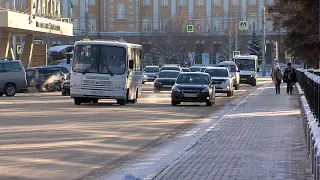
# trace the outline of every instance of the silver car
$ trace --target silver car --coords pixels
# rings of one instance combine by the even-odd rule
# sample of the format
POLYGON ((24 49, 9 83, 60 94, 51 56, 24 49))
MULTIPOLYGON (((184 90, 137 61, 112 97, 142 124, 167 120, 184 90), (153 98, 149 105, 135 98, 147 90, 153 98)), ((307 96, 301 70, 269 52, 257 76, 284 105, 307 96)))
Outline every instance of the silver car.
POLYGON ((231 75, 233 79, 233 84, 235 88, 235 90, 239 90, 240 82, 240 71, 235 63, 236 62, 230 61, 223 61, 218 64, 218 67, 226 67, 228 68, 231 75))
POLYGON ((222 67, 207 67, 205 71, 206 73, 210 74, 212 81, 215 86, 215 92, 218 93, 227 93, 228 98, 229 97, 233 96, 234 89, 233 85, 233 81, 232 77, 229 72, 228 68, 222 67))
POLYGON ((24 67, 21 61, 17 60, 6 60, 0 59, 0 95, 1 97, 4 93, 6 96, 13 96, 18 92, 22 90, 26 89, 27 86, 26 75, 24 67))

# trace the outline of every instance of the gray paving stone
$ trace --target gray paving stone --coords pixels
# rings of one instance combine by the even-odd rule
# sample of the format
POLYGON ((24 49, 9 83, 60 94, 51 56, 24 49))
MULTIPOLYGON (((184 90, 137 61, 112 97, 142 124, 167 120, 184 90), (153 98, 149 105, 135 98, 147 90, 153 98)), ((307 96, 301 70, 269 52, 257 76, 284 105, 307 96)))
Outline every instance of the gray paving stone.
POLYGON ((206 135, 173 166, 169 166, 163 171, 157 175, 154 179, 177 180, 195 179, 240 180, 252 179, 262 180, 277 179, 286 180, 290 179, 305 180, 311 179, 311 172, 307 155, 303 129, 302 128, 301 117, 297 99, 292 95, 283 94, 277 95, 274 93, 273 84, 269 84, 264 88, 260 88, 253 92, 243 103, 228 114, 224 118, 215 128, 206 135))

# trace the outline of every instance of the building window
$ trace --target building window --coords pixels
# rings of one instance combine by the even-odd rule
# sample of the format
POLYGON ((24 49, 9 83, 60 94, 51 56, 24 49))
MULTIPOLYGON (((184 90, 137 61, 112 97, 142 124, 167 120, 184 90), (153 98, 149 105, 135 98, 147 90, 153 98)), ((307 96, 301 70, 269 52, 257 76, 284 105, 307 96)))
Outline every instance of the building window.
POLYGON ((73 19, 71 20, 73 21, 71 21, 73 25, 73 29, 78 30, 80 29, 79 19, 75 18, 73 19))
POLYGON ((239 1, 237 0, 231 0, 231 5, 234 6, 238 6, 239 5, 239 1))
POLYGON ((252 18, 248 20, 249 26, 249 30, 251 31, 255 31, 256 29, 256 19, 254 18, 252 18))
POLYGON ((178 6, 186 6, 186 0, 179 0, 178 2, 178 6))
POLYGON ((114 28, 114 24, 110 24, 110 28, 114 28))
POLYGON ((164 6, 168 6, 168 0, 161 0, 161 5, 164 6))
POLYGON ((204 6, 205 4, 205 0, 197 0, 196 3, 197 6, 204 6))
POLYGON ((274 31, 273 28, 273 21, 269 20, 267 20, 266 23, 266 31, 269 32, 273 32, 274 31))
POLYGON ((96 32, 97 31, 96 26, 96 18, 92 13, 88 13, 88 31, 91 32, 91 31, 96 32))
POLYGON ((70 0, 70 2, 72 5, 73 6, 78 6, 79 4, 79 0, 70 0))
POLYGON ((133 24, 129 24, 129 28, 134 28, 134 25, 133 24))
POLYGON ((213 5, 216 6, 221 6, 222 5, 221 0, 213 0, 213 5))
POLYGON ((212 31, 222 31, 222 24, 223 26, 222 19, 220 18, 216 18, 212 20, 212 31))
POLYGON ((274 5, 274 0, 267 0, 267 5, 274 5))
POLYGON ((167 23, 168 23, 167 19, 161 19, 160 24, 160 31, 162 32, 166 32, 167 28, 167 23))
POLYGON ((117 8, 117 15, 118 19, 125 19, 125 4, 123 3, 118 3, 117 8))
POLYGON ((143 6, 150 6, 150 0, 143 0, 143 6))
POLYGON ((91 6, 95 6, 95 0, 87 0, 87 5, 91 6))
POLYGON ((151 31, 152 27, 152 20, 149 18, 144 18, 142 21, 142 31, 151 31))
POLYGON ((249 4, 248 2, 249 6, 256 6, 257 4, 257 0, 249 0, 249 4))
POLYGON ((196 32, 204 32, 205 30, 205 20, 199 19, 198 19, 193 22, 195 22, 194 25, 195 23, 194 27, 196 32))

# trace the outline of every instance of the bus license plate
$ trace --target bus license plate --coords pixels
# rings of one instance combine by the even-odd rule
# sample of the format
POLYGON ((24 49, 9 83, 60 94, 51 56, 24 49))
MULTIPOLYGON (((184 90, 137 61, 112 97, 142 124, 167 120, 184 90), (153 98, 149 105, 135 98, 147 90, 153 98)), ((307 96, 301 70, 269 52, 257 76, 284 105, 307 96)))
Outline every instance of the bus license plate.
POLYGON ((185 97, 197 97, 197 94, 184 94, 185 97))
POLYGON ((90 95, 101 95, 99 96, 103 95, 103 92, 99 91, 90 91, 90 95))

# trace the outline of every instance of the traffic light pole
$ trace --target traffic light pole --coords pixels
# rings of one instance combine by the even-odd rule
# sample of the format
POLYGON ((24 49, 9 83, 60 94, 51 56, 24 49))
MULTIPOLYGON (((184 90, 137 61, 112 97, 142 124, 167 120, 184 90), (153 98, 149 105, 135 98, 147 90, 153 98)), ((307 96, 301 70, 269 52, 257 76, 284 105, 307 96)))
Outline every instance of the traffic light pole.
POLYGON ((265 25, 265 8, 263 5, 262 9, 263 7, 262 12, 262 75, 263 77, 266 76, 266 66, 265 51, 265 38, 266 34, 265 25))
POLYGON ((236 12, 235 17, 235 30, 236 28, 235 35, 235 51, 236 51, 240 50, 238 48, 238 27, 239 29, 238 24, 238 12, 236 12))

